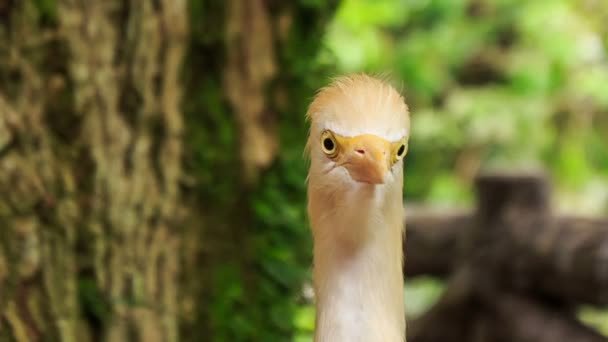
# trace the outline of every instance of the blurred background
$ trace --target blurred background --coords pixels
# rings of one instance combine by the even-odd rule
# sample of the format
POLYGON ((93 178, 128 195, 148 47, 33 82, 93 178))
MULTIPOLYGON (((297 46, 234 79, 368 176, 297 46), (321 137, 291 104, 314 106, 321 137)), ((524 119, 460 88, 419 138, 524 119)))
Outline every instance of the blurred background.
MULTIPOLYGON (((311 285, 312 244, 306 216, 306 161, 302 155, 307 132, 304 115, 315 91, 336 75, 355 72, 389 75, 404 95, 412 113, 412 135, 405 165, 405 200, 411 208, 430 208, 438 218, 457 211, 474 213, 477 207, 476 176, 492 170, 515 175, 541 171, 551 186, 548 217, 568 217, 570 221, 535 223, 554 247, 520 259, 504 301, 524 317, 528 307, 538 318, 527 321, 534 331, 566 331, 567 341, 601 341, 608 337, 608 225, 603 217, 608 216, 608 2, 604 0, 300 0, 296 1, 116 0, 0 0, 0 341, 312 341, 314 310, 311 285), (544 274, 549 280, 526 281, 526 274, 544 274)), ((429 323, 429 308, 440 306, 462 259, 453 248, 437 249, 451 265, 448 271, 434 272, 412 265, 416 272, 406 279, 407 321, 429 323)), ((505 324, 500 310, 478 311, 471 303, 451 309, 449 315, 468 327, 486 316, 505 324)), ((497 341, 468 332, 453 341, 497 341)), ((428 245, 417 244, 416 234, 407 252, 423 254, 428 245)), ((527 335, 529 339, 502 337, 504 341, 561 341, 527 335)), ((507 228, 493 235, 492 240, 510 241, 507 228)), ((412 341, 449 341, 445 339, 413 337, 412 341)), ((509 269, 512 258, 507 256, 498 263, 509 269)), ((461 237, 474 245, 476 234, 461 237)), ((439 331, 446 322, 430 321, 439 331)))

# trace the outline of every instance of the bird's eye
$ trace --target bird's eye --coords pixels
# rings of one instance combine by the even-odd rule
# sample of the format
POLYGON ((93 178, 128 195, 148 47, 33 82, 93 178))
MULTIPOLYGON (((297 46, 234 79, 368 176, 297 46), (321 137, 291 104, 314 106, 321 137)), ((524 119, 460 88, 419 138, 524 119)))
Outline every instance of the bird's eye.
POLYGON ((321 144, 323 152, 327 155, 331 157, 335 156, 337 152, 337 145, 335 139, 333 135, 330 131, 325 131, 322 135, 321 140, 321 144))
POLYGON ((399 157, 399 158, 403 157, 403 156, 405 152, 405 144, 401 144, 397 152, 397 157, 399 157))
POLYGON ((406 141, 402 141, 396 146, 395 147, 393 151, 392 162, 393 164, 397 162, 403 158, 406 154, 408 149, 408 145, 406 141))

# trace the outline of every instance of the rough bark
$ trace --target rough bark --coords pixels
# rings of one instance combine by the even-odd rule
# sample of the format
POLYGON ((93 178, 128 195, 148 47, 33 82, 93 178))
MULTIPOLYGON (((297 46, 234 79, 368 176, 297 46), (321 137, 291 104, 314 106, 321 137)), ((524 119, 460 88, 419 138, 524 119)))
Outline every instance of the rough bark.
POLYGON ((0 242, 0 338, 19 341, 38 340, 82 341, 102 339, 119 340, 171 341, 177 339, 177 296, 179 195, 178 186, 181 166, 182 124, 178 78, 187 35, 185 1, 89 1, 63 0, 46 13, 29 2, 13 2, 6 14, 9 18, 0 31, 0 45, 6 48, 0 57, 0 187, 0 221, 3 227, 0 242))
POLYGON ((291 2, 268 0, 242 1, 188 1, 188 11, 184 0, 80 0, 0 1, 0 193, 0 224, 8 229, 0 234, 0 339, 99 340, 176 339, 178 311, 183 339, 200 340, 201 333, 222 340, 266 340, 289 339, 294 298, 303 273, 290 269, 298 257, 303 270, 308 262, 305 228, 294 230, 266 226, 253 212, 264 188, 287 185, 294 190, 277 193, 289 201, 303 204, 305 167, 299 173, 278 171, 278 148, 301 151, 306 129, 303 119, 307 98, 327 77, 311 69, 318 64, 314 58, 321 47, 320 37, 339 1, 291 2), (185 125, 179 111, 180 89, 177 79, 181 56, 187 45, 187 66, 183 73, 185 125), (182 214, 180 203, 188 210, 183 231, 178 229, 182 214), (278 138, 281 123, 284 127, 282 145, 278 138), (268 187, 259 185, 268 180, 275 183, 268 187), (183 269, 176 277, 178 262, 183 269), (187 141, 182 147, 182 130, 187 141))

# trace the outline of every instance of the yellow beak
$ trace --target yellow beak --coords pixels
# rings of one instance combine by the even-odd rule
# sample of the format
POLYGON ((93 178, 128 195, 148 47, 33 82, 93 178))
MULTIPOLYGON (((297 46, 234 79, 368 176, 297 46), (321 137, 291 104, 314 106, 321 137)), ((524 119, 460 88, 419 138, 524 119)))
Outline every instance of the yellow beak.
POLYGON ((341 153, 339 163, 344 166, 355 181, 373 184, 384 184, 389 167, 389 162, 391 143, 386 140, 374 135, 366 134, 348 138, 344 137, 337 137, 341 149, 341 153))

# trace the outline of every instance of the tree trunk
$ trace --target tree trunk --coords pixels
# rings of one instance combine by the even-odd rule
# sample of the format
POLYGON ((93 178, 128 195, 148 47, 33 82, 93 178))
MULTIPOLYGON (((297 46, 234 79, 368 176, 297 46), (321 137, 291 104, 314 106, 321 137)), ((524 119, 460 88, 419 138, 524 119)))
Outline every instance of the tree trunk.
POLYGON ((181 172, 182 120, 178 79, 187 33, 185 0, 79 1, 42 2, 14 1, 0 2, 0 14, 5 20, 0 29, 0 191, 0 223, 3 229, 0 238, 0 340, 58 340, 65 341, 110 340, 175 341, 178 335, 177 297, 180 203, 178 184, 181 172))
POLYGON ((309 263, 304 203, 305 162, 278 158, 281 149, 289 156, 300 156, 307 129, 303 119, 309 96, 326 81, 327 71, 318 69, 315 57, 322 45, 319 38, 338 2, 300 3, 265 0, 243 1, 161 0, 61 0, 27 1, 0 0, 0 241, 0 340, 123 341, 188 340, 285 340, 291 335, 295 299, 309 263), (182 73, 182 55, 186 55, 182 73))

